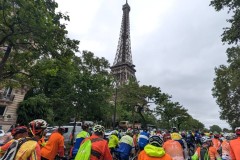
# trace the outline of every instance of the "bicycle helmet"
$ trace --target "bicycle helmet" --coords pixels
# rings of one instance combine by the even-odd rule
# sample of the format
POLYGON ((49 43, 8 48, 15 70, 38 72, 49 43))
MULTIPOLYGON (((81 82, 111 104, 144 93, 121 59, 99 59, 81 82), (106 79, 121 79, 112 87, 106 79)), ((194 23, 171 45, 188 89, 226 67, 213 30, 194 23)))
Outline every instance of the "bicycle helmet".
POLYGON ((133 130, 129 128, 128 130, 127 128, 126 135, 130 135, 130 137, 133 133, 133 130))
POLYGON ((83 124, 82 127, 83 130, 85 130, 89 128, 88 124, 83 124))
POLYGON ((163 139, 159 136, 153 135, 155 136, 151 136, 149 139, 149 144, 150 144, 157 147, 162 147, 163 143, 163 139))
POLYGON ((182 139, 183 138, 187 137, 186 136, 186 133, 185 132, 181 132, 182 139))
POLYGON ((60 126, 57 130, 59 130, 57 131, 63 134, 65 133, 66 129, 64 127, 60 126))
POLYGON ((172 133, 171 136, 172 139, 175 140, 181 140, 182 138, 182 136, 178 133, 172 133))
POLYGON ((46 121, 42 119, 36 119, 34 120, 29 123, 29 127, 32 134, 35 135, 41 134, 47 127, 48 125, 46 121))
POLYGON ((176 127, 172 127, 172 132, 178 132, 176 127))
POLYGON ((11 132, 12 136, 14 136, 20 133, 26 133, 28 130, 29 129, 25 126, 19 126, 15 128, 13 128, 11 132))
POLYGON ((164 134, 163 138, 165 139, 163 140, 171 139, 171 134, 167 133, 165 134, 164 134))
POLYGON ((211 138, 207 136, 203 136, 201 139, 201 143, 205 143, 212 140, 211 139, 211 138))
POLYGON ((238 135, 240 135, 240 127, 236 127, 235 129, 235 133, 238 135))
POLYGON ((213 132, 214 138, 219 138, 220 136, 218 132, 214 132, 214 134, 213 132))
POLYGON ((116 135, 118 135, 118 131, 117 130, 113 130, 111 134, 114 135, 118 136, 116 135))
POLYGON ((104 133, 105 132, 105 128, 103 126, 99 125, 95 125, 93 129, 94 132, 104 133))

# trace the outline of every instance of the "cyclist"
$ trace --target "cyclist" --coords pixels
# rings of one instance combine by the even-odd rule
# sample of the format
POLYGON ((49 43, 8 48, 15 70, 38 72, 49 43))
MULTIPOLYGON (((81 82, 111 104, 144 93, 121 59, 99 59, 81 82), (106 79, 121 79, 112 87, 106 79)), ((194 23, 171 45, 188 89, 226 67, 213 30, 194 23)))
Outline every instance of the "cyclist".
POLYGON ((76 137, 76 141, 72 150, 72 157, 75 157, 77 153, 81 143, 85 138, 90 137, 89 132, 88 134, 88 130, 89 126, 85 124, 83 125, 82 126, 82 131, 79 132, 76 137))
POLYGON ((119 147, 115 150, 117 155, 118 158, 119 156, 119 160, 128 160, 132 152, 133 147, 134 149, 134 144, 132 136, 133 133, 131 129, 129 129, 126 131, 126 135, 121 138, 119 143, 119 147))
POLYGON ((199 145, 201 145, 201 135, 198 130, 196 130, 194 135, 196 144, 199 145))
POLYGON ((45 120, 41 119, 35 119, 29 123, 29 136, 31 137, 22 138, 19 140, 25 141, 20 147, 17 152, 15 158, 17 160, 39 160, 41 159, 40 146, 37 141, 41 138, 43 134, 45 129, 46 129, 48 124, 47 123, 45 120))
POLYGON ((162 146, 163 146, 163 140, 160 136, 154 135, 149 138, 149 144, 148 144, 145 146, 143 152, 142 150, 138 156, 138 160, 171 160, 172 158, 166 153, 165 152, 165 151, 162 146))
POLYGON ((201 139, 201 143, 203 144, 199 147, 197 149, 195 153, 192 157, 192 160, 199 160, 197 159, 204 160, 221 160, 221 158, 219 154, 216 149, 212 146, 212 142, 211 138, 207 137, 208 136, 203 136, 201 139))
POLYGON ((140 151, 144 149, 144 148, 148 143, 149 138, 150 134, 149 134, 147 129, 146 128, 144 129, 143 130, 139 135, 138 140, 138 146, 140 150, 140 151))
POLYGON ((161 131, 162 130, 157 129, 156 134, 156 135, 161 137, 163 140, 163 137, 161 131))
POLYGON ((229 136, 225 136, 227 137, 223 137, 222 140, 222 145, 221 143, 222 152, 221 150, 222 156, 222 160, 231 160, 230 153, 230 146, 229 142, 230 138, 229 136))
POLYGON ((221 141, 219 139, 220 135, 216 132, 213 133, 214 138, 212 138, 213 147, 217 149, 216 150, 220 153, 221 147, 220 149, 221 145, 221 141))
POLYGON ((167 153, 171 156, 173 160, 184 160, 184 153, 183 149, 181 145, 178 141, 175 141, 171 139, 171 135, 168 133, 164 135, 164 141, 163 148, 165 149, 166 153, 167 153))
POLYGON ((133 141, 135 148, 135 155, 138 151, 138 140, 139 134, 139 130, 134 130, 133 133, 133 141))
POLYGON ((110 148, 111 154, 113 153, 116 147, 118 147, 119 140, 118 136, 118 132, 119 131, 116 130, 112 131, 111 135, 109 137, 108 147, 110 148))
POLYGON ((195 150, 195 139, 192 133, 192 131, 189 131, 186 136, 186 139, 188 151, 189 155, 192 156, 194 154, 195 150))
MULTIPOLYGON (((86 141, 90 139, 92 143, 91 144, 91 151, 90 160, 112 160, 112 155, 111 157, 110 149, 108 147, 108 142, 102 138, 104 138, 104 136, 105 128, 103 126, 99 125, 95 125, 93 129, 93 134, 89 137, 85 138, 82 142, 82 144, 86 141)), ((78 155, 77 153, 76 158, 78 155)))
POLYGON ((230 152, 232 159, 233 160, 240 160, 240 127, 236 127, 238 128, 235 128, 235 132, 237 136, 237 139, 231 140, 230 143, 230 152))
POLYGON ((17 127, 12 129, 11 132, 12 137, 13 135, 13 139, 12 139, 2 146, 0 148, 0 155, 4 154, 10 146, 14 141, 14 140, 18 140, 18 139, 27 137, 28 135, 28 130, 26 126, 17 126, 17 127))
POLYGON ((61 158, 65 157, 64 156, 64 139, 63 135, 65 131, 65 128, 60 127, 55 131, 53 132, 49 138, 48 142, 47 143, 41 150, 41 154, 42 160, 53 160, 57 155, 61 158))

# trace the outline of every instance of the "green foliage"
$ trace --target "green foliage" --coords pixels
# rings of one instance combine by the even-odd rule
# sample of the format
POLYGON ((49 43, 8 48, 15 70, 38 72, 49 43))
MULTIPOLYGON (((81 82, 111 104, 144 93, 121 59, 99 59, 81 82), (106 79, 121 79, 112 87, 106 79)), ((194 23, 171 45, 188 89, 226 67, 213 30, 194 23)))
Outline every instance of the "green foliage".
POLYGON ((222 40, 223 42, 227 42, 229 44, 238 44, 240 39, 240 34, 239 30, 240 22, 240 9, 239 11, 240 4, 238 1, 234 0, 212 0, 210 4, 211 5, 218 11, 225 9, 223 8, 228 8, 230 13, 233 15, 232 18, 227 20, 231 25, 232 26, 224 28, 224 32, 222 36, 223 36, 222 40))
POLYGON ((156 122, 156 118, 150 118, 151 116, 153 117, 154 116, 152 111, 150 110, 149 105, 149 104, 153 104, 162 101, 166 96, 166 94, 162 93, 160 89, 156 87, 143 85, 144 86, 139 86, 139 84, 135 81, 131 81, 127 84, 125 84, 118 89, 118 100, 122 106, 123 108, 132 113, 133 120, 131 121, 136 121, 136 119, 140 117, 140 123, 141 121, 143 128, 147 123, 151 123, 156 122), (137 113, 137 115, 134 114, 137 113))
POLYGON ((213 125, 211 126, 210 127, 210 131, 214 132, 218 132, 218 133, 222 132, 222 129, 217 125, 213 125))
POLYGON ((8 79, 13 79, 18 80, 20 84, 24 83, 28 83, 29 73, 36 60, 40 59, 43 57, 51 57, 53 58, 66 57, 74 55, 74 51, 77 51, 78 47, 78 41, 72 40, 66 37, 67 33, 65 24, 60 23, 61 19, 69 20, 68 16, 61 13, 56 13, 57 3, 52 0, 20 0, 0 0, 0 49, 0 83, 8 79))
POLYGON ((17 123, 24 125, 28 125, 28 123, 34 119, 39 119, 39 118, 47 120, 47 122, 51 124, 52 121, 51 116, 53 112, 50 107, 49 104, 49 98, 47 98, 44 94, 40 94, 33 97, 31 97, 21 103, 17 110, 18 116, 17 123))
POLYGON ((225 129, 224 127, 222 131, 228 133, 232 132, 232 131, 226 128, 225 129))
MULTIPOLYGON (((111 78, 107 70, 109 66, 108 62, 103 58, 94 57, 93 53, 84 51, 81 57, 65 58, 59 59, 47 58, 43 58, 37 61, 28 74, 31 75, 31 82, 32 89, 28 93, 25 98, 24 102, 29 100, 29 98, 32 98, 41 94, 45 95, 49 100, 48 102, 49 108, 52 111, 51 118, 55 125, 61 125, 67 122, 72 118, 75 117, 80 120, 102 120, 110 108, 109 102, 107 102, 111 94, 109 89, 111 82, 111 78)), ((36 114, 43 118, 43 113, 36 112, 36 114)), ((19 119, 23 118, 20 114, 19 119)), ((28 112, 27 109, 23 111, 28 112)), ((31 107, 31 104, 27 105, 31 107)))
POLYGON ((239 106, 240 98, 240 67, 240 50, 238 47, 234 47, 227 50, 228 56, 228 61, 229 65, 228 66, 222 65, 219 67, 215 69, 216 77, 214 80, 214 88, 212 89, 213 93, 213 95, 216 99, 217 103, 219 106, 221 110, 220 114, 220 118, 226 120, 230 125, 233 128, 240 125, 239 115, 240 113, 240 104, 239 106))
POLYGON ((233 129, 234 128, 240 125, 239 115, 240 113, 240 79, 240 50, 239 46, 240 34, 239 30, 240 22, 240 9, 239 11, 240 4, 238 1, 232 0, 212 0, 210 5, 212 5, 218 11, 225 9, 223 8, 228 8, 230 13, 233 15, 231 19, 227 20, 231 25, 231 26, 224 29, 222 41, 227 43, 233 45, 232 47, 227 49, 228 65, 221 65, 215 69, 216 78, 214 80, 213 95, 216 99, 216 101, 219 106, 221 110, 220 114, 220 118, 227 121, 233 129))
POLYGON ((200 120, 195 119, 191 116, 183 122, 181 126, 181 129, 186 130, 207 130, 203 127, 205 127, 204 124, 199 121, 200 120))

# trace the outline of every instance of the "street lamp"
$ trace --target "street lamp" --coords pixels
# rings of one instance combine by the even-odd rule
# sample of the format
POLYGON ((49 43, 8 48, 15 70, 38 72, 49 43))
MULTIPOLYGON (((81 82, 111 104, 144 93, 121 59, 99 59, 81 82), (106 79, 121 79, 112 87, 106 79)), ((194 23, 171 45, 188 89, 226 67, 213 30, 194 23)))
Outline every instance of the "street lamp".
POLYGON ((113 129, 115 129, 116 121, 116 114, 117 100, 117 82, 115 82, 114 85, 115 90, 114 103, 114 108, 113 121, 113 127, 112 125, 113 129))

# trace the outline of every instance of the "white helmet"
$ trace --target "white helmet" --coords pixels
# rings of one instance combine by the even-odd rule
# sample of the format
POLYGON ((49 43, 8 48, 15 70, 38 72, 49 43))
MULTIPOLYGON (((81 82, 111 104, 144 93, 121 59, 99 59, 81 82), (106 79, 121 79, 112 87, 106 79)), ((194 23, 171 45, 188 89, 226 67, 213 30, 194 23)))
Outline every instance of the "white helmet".
POLYGON ((94 132, 104 133, 105 132, 105 128, 103 126, 99 125, 95 125, 93 129, 94 132))
POLYGON ((203 136, 201 139, 202 144, 203 143, 207 143, 205 142, 211 141, 211 138, 207 136, 203 136))

